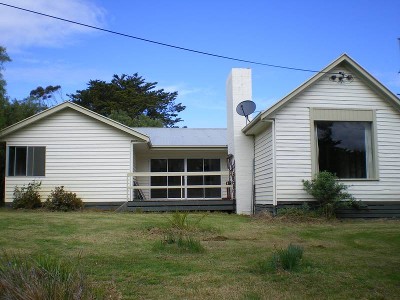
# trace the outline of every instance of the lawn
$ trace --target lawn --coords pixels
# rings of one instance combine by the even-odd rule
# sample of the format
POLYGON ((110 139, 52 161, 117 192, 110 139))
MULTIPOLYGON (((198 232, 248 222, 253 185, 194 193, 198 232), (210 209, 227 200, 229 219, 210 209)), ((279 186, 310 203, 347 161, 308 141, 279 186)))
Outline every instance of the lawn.
MULTIPOLYGON (((209 214, 199 222, 197 227, 189 233, 192 238, 200 241, 205 250, 196 254, 171 248, 161 249, 157 247, 166 237, 172 214, 145 214, 98 212, 56 213, 40 211, 20 211, 0 210, 0 246, 6 253, 34 257, 45 254, 67 261, 76 262, 91 279, 106 286, 113 283, 124 299, 398 299, 400 292, 400 220, 307 222, 286 222, 268 219, 224 214, 209 214), (291 272, 272 270, 264 274, 258 272, 256 267, 262 260, 268 260, 277 249, 286 248, 290 243, 302 246, 305 253, 299 269, 291 272)), ((201 218, 202 214, 192 214, 187 218, 193 223, 201 218)))

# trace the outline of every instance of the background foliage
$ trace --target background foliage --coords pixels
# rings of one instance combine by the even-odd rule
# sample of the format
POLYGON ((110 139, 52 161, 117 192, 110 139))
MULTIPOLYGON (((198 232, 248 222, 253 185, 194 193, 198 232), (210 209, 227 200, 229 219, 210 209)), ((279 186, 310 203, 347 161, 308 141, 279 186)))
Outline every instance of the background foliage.
MULTIPOLYGON (((162 89, 156 89, 157 82, 146 82, 144 78, 136 73, 132 75, 114 75, 111 81, 90 80, 87 89, 78 91, 74 94, 68 95, 73 102, 130 127, 173 127, 183 120, 177 115, 186 108, 180 103, 175 103, 177 92, 166 92, 162 89)), ((7 53, 6 48, 0 46, 0 130, 42 111, 57 103, 56 94, 60 94, 62 100, 61 85, 50 85, 46 87, 39 86, 32 90, 26 98, 21 100, 11 99, 6 92, 6 81, 3 77, 2 71, 5 64, 12 60, 7 53)), ((0 205, 4 200, 5 160, 5 143, 0 142, 0 205)))
POLYGON ((144 127, 142 126, 172 127, 183 120, 177 114, 186 108, 180 103, 176 104, 175 102, 178 92, 166 92, 162 89, 156 89, 157 82, 146 82, 144 78, 135 73, 132 75, 123 74, 119 76, 115 74, 110 82, 98 80, 90 80, 87 89, 83 90, 79 90, 74 94, 68 95, 74 103, 89 109, 104 116, 116 119, 128 126, 133 126, 144 127))

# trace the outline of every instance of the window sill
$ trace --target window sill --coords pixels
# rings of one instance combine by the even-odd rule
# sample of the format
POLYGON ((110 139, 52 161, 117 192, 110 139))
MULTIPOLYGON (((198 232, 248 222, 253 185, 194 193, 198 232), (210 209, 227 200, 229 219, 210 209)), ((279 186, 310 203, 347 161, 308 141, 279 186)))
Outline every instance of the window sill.
POLYGON ((346 182, 351 181, 361 182, 366 181, 379 181, 379 178, 352 178, 354 179, 349 178, 345 178, 341 179, 339 177, 338 181, 342 181, 346 182))
POLYGON ((38 176, 40 175, 36 176, 25 176, 21 175, 17 176, 11 176, 7 175, 6 178, 46 178, 46 176, 45 175, 41 176, 43 175, 38 176))

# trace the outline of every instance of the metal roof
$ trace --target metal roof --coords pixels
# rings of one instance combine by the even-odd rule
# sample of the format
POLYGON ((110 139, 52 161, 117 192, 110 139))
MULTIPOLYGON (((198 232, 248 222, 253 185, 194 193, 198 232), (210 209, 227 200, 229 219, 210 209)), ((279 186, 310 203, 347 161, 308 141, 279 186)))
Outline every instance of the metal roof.
POLYGON ((214 147, 227 147, 227 132, 226 128, 166 128, 144 127, 136 127, 132 129, 149 137, 152 145, 153 146, 180 147, 178 146, 189 147, 205 147, 209 146, 214 147))

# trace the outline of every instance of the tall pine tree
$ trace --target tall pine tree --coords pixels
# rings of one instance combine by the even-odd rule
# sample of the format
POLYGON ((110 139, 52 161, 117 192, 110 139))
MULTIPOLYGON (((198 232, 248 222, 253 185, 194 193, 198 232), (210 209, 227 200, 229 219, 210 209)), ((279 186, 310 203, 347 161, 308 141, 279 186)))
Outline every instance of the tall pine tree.
POLYGON ((146 82, 144 78, 135 73, 132 76, 124 74, 120 76, 114 75, 111 82, 107 82, 98 80, 90 80, 88 84, 88 88, 84 90, 79 90, 74 94, 68 95, 73 102, 100 114, 107 117, 113 118, 123 123, 128 126, 133 126, 174 127, 177 123, 182 121, 177 114, 186 108, 180 103, 176 104, 175 102, 178 92, 166 92, 162 89, 156 89, 157 82, 146 82))

